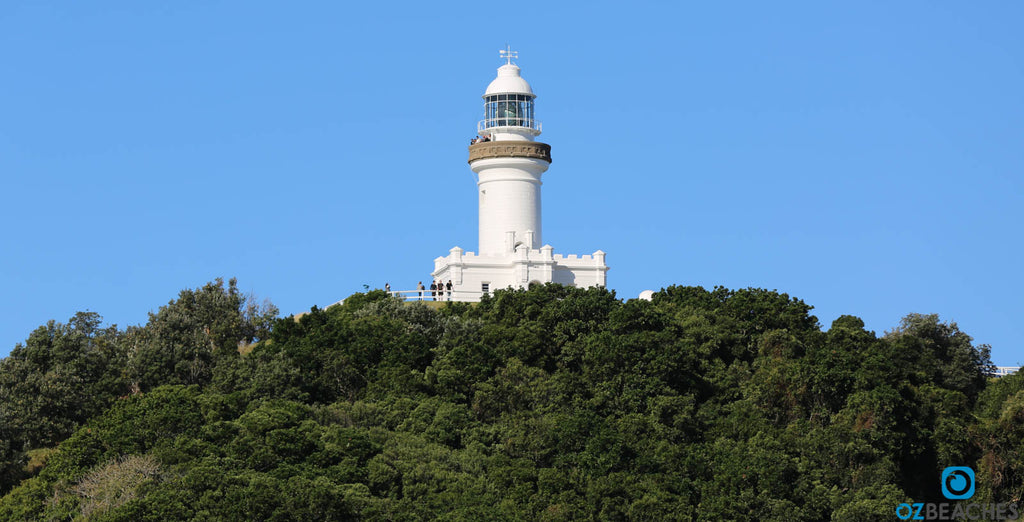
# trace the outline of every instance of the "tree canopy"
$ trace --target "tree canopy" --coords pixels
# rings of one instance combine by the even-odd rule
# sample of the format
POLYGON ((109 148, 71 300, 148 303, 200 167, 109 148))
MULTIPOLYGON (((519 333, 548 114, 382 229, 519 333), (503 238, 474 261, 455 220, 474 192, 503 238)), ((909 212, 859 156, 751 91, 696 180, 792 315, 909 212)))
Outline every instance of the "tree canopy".
POLYGON ((774 291, 670 286, 649 300, 619 300, 612 291, 548 285, 495 292, 478 304, 451 303, 439 309, 399 301, 377 290, 351 296, 341 304, 285 319, 219 280, 181 295, 151 315, 148 324, 119 331, 91 312, 38 328, 0 364, 1 519, 178 520, 890 520, 900 502, 940 501, 939 474, 946 465, 968 465, 979 471, 976 502, 1018 499, 1024 491, 1024 376, 989 379, 989 347, 972 345, 970 336, 934 315, 910 314, 883 337, 866 330, 858 317, 841 316, 825 331, 804 301, 774 291))

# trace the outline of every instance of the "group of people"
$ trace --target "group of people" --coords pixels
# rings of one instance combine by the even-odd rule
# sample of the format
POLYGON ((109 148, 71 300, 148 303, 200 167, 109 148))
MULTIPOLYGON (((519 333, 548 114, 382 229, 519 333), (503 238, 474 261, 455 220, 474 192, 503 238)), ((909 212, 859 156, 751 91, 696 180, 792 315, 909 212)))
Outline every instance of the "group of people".
MULTIPOLYGON (((446 284, 441 281, 432 281, 429 287, 431 300, 450 300, 453 287, 452 281, 450 279, 446 284)), ((426 289, 423 285, 421 280, 416 287, 419 292, 419 296, 422 298, 426 289)))
MULTIPOLYGON (((451 279, 446 284, 438 280, 432 281, 429 287, 431 300, 441 301, 444 300, 451 301, 453 286, 451 279)), ((416 288, 420 299, 424 299, 424 293, 427 289, 420 280, 416 288)), ((392 294, 391 288, 389 283, 385 283, 384 288, 385 292, 392 294)), ((405 292, 395 292, 394 295, 399 295, 405 292)))
POLYGON ((471 145, 479 143, 487 142, 491 141, 489 136, 484 136, 482 137, 478 135, 476 137, 471 140, 471 145))

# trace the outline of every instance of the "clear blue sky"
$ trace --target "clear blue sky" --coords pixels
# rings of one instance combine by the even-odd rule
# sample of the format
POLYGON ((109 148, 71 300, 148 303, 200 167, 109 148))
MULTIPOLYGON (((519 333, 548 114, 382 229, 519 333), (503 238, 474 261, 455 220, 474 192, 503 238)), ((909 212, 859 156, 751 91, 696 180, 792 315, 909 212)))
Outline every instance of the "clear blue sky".
POLYGON ((636 4, 594 2, 530 4, 395 2, 247 2, 7 2, 0 14, 0 216, 6 224, 0 257, 0 356, 49 319, 65 321, 78 310, 93 310, 119 326, 138 324, 181 291, 221 276, 293 313, 332 303, 368 286, 408 288, 429 277, 433 259, 456 245, 476 251, 476 192, 465 149, 483 112, 480 96, 500 64, 497 51, 509 42, 538 97, 537 112, 555 160, 544 181, 544 240, 561 253, 608 252, 609 284, 622 298, 673 284, 777 289, 810 303, 825 329, 841 314, 857 315, 881 335, 909 312, 937 313, 992 349, 997 365, 1024 363, 1024 283, 1021 226, 1024 222, 1024 2, 712 2, 636 4))

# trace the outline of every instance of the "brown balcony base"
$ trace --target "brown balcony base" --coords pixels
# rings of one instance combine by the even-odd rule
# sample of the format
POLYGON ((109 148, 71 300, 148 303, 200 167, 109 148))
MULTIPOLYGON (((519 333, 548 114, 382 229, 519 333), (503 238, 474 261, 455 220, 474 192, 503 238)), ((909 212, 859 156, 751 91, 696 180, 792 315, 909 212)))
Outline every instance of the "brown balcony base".
POLYGON ((469 163, 481 159, 493 158, 516 157, 539 159, 551 163, 550 145, 538 142, 518 141, 490 141, 469 145, 469 163))

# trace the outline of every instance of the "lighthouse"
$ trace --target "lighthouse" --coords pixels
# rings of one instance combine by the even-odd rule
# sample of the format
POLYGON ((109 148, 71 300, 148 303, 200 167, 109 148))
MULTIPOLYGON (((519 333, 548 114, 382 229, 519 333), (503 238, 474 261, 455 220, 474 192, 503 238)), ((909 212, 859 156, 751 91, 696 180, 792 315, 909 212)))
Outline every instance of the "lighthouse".
POLYGON ((522 78, 519 67, 511 62, 515 54, 506 50, 506 64, 498 68, 497 76, 488 86, 484 95, 484 119, 478 122, 477 131, 484 140, 470 146, 469 163, 478 180, 479 214, 479 249, 481 254, 493 255, 511 252, 520 244, 535 250, 541 246, 541 176, 551 164, 550 146, 533 140, 541 133, 541 125, 535 116, 535 96, 530 85, 522 78))
POLYGON ((484 105, 483 118, 477 124, 477 137, 469 147, 469 166, 476 176, 478 193, 478 252, 466 251, 456 245, 446 256, 436 258, 432 278, 445 284, 451 280, 453 289, 452 300, 476 301, 483 293, 502 288, 524 288, 531 284, 554 283, 583 287, 606 286, 605 252, 599 250, 589 255, 556 255, 552 246, 542 243, 541 178, 552 163, 551 146, 536 140, 543 130, 535 108, 536 96, 515 62, 517 53, 508 48, 500 52, 503 63, 483 94, 484 105))

